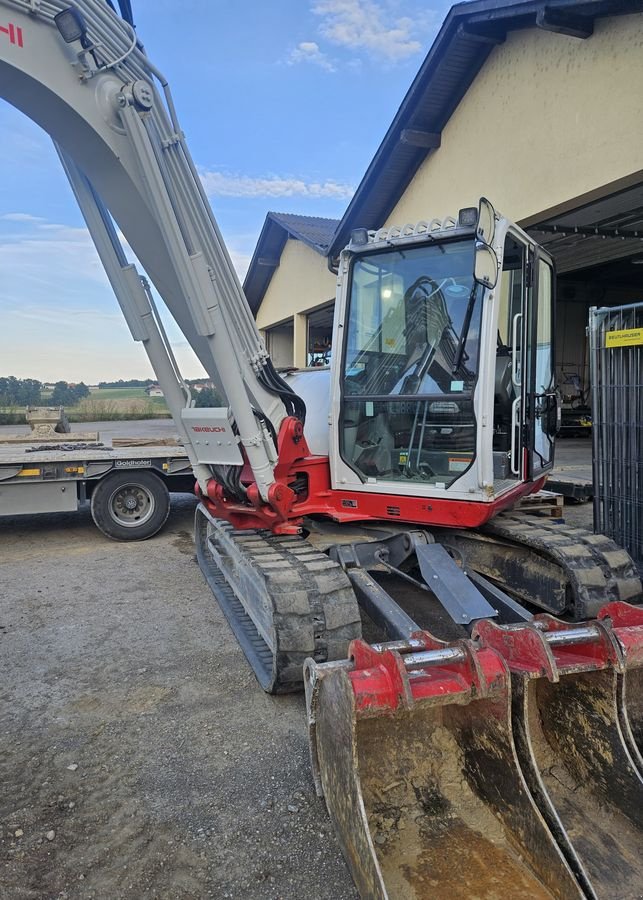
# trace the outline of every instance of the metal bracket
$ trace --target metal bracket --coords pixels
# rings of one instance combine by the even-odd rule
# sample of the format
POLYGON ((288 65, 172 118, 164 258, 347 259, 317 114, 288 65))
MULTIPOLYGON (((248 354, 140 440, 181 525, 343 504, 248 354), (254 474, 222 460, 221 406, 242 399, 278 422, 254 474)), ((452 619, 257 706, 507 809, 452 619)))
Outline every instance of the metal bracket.
POLYGON ((476 587, 463 572, 441 544, 416 545, 415 550, 422 575, 428 586, 455 622, 459 624, 468 624, 474 620, 496 618, 498 614, 476 587))

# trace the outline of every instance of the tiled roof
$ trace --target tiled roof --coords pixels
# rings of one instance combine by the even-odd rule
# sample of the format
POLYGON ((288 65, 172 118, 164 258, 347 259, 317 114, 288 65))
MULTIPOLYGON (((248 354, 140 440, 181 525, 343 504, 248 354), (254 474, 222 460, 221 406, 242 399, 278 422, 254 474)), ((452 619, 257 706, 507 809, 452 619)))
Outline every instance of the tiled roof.
POLYGON ((316 252, 325 257, 334 233, 339 223, 337 219, 283 213, 269 212, 266 217, 243 287, 251 309, 256 314, 275 270, 279 264, 281 254, 288 238, 302 241, 316 252))

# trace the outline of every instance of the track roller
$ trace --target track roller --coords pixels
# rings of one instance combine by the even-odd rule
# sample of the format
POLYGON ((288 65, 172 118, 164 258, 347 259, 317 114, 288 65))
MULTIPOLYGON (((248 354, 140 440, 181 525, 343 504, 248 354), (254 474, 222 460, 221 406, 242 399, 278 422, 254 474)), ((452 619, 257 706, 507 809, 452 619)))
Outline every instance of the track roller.
POLYGON ((222 609, 262 688, 271 694, 302 690, 303 662, 310 656, 319 661, 345 658, 350 641, 361 635, 361 621, 356 597, 347 576, 340 566, 300 537, 274 535, 267 531, 236 531, 227 523, 211 516, 202 504, 198 505, 195 516, 195 543, 199 565, 222 609))
POLYGON ((370 900, 412 900, 418 898, 542 900, 546 898, 580 898, 585 895, 533 799, 520 769, 512 736, 508 668, 499 654, 464 640, 447 644, 422 631, 407 641, 371 646, 354 640, 349 661, 321 664, 309 659, 304 667, 313 769, 318 793, 324 795, 347 861, 361 896, 370 900))
MULTIPOLYGON (((634 741, 625 704, 627 680, 634 671, 638 680, 643 662, 643 627, 608 627, 600 621, 578 626, 568 624, 544 614, 531 623, 514 626, 498 626, 488 620, 477 623, 472 636, 504 656, 511 672, 513 732, 520 765, 530 790, 568 862, 588 896, 606 900, 632 900, 643 896, 643 761, 634 741), (628 661, 620 641, 625 641, 630 650, 628 661)), ((613 613, 633 608, 620 602, 609 605, 613 613)))

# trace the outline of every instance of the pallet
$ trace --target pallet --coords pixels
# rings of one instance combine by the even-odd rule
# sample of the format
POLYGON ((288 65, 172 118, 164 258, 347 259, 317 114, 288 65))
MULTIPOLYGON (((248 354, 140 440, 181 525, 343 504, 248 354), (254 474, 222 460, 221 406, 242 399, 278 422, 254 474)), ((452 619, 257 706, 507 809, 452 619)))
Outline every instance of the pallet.
POLYGON ((542 490, 538 492, 522 498, 515 509, 523 512, 548 518, 562 518, 564 507, 564 495, 546 490, 542 490))

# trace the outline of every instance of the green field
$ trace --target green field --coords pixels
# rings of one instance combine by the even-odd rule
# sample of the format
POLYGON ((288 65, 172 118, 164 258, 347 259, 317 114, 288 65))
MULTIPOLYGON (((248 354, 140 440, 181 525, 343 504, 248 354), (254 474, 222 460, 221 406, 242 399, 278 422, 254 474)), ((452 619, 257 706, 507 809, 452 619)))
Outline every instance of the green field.
MULTIPOLYGON (((149 397, 143 388, 112 388, 101 390, 94 387, 88 396, 76 404, 66 406, 66 412, 70 422, 107 421, 169 417, 169 412, 164 397, 149 397)), ((24 407, 0 410, 0 424, 25 424, 24 407)), ((44 406, 50 403, 50 393, 42 392, 41 402, 44 406)))
MULTIPOLYGON (((126 399, 135 398, 148 399, 145 389, 140 387, 131 387, 126 388, 108 388, 102 389, 94 388, 90 389, 90 395, 92 399, 126 399)), ((154 398, 148 398, 153 400, 154 398)))

